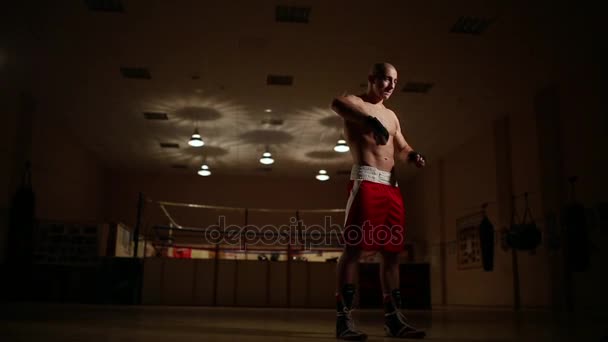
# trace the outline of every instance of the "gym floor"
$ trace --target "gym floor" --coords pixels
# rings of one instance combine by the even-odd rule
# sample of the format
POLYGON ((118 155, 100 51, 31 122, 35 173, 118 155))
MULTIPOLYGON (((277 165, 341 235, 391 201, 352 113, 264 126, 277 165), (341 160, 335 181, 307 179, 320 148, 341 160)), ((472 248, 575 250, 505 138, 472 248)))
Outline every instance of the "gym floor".
MULTIPOLYGON (((279 309, 255 308, 187 307, 123 306, 103 306, 60 304, 0 303, 0 340, 4 342, 23 341, 65 342, 72 341, 100 342, 177 341, 288 341, 334 340, 334 311, 325 309, 279 309)), ((600 313, 570 314, 557 314, 544 311, 526 311, 463 309, 458 308, 428 311, 407 311, 406 315, 414 326, 428 330, 426 340, 435 341, 476 342, 490 341, 607 341, 608 329, 604 318, 600 313)), ((382 312, 378 310, 359 310, 354 313, 359 328, 370 334, 368 341, 391 341, 396 339, 385 337, 382 326, 382 312)))

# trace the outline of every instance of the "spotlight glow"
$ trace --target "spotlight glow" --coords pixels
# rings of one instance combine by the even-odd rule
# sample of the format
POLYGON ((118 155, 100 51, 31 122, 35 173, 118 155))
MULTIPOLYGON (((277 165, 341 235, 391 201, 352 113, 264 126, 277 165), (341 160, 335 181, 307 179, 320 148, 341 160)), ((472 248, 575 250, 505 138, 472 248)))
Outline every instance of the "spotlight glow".
POLYGON ((204 146, 204 142, 201 137, 201 135, 197 132, 199 131, 195 129, 195 130, 187 144, 193 147, 200 147, 204 146))
POLYGON ((198 171, 198 174, 201 176, 209 176, 211 175, 211 171, 210 171, 208 166, 206 165, 202 165, 201 170, 198 171))
POLYGON ((334 151, 341 153, 347 152, 350 150, 349 147, 344 139, 339 139, 337 143, 334 148, 334 151))
POLYGON ((321 181, 326 181, 330 179, 329 175, 328 175, 326 170, 319 170, 318 174, 314 177, 318 180, 321 181))

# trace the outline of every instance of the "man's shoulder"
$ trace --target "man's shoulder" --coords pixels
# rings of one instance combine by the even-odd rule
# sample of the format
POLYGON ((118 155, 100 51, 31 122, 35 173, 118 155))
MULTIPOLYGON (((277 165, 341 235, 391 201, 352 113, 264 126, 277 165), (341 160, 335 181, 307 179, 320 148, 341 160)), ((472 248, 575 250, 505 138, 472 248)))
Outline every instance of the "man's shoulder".
POLYGON ((343 101, 347 101, 353 103, 357 103, 364 102, 361 96, 352 94, 346 94, 346 93, 342 95, 336 97, 336 99, 339 99, 343 101))
POLYGON ((385 105, 384 108, 383 108, 386 114, 395 118, 396 119, 398 119, 396 114, 392 109, 388 108, 385 105))
POLYGON ((346 94, 343 96, 353 100, 358 101, 364 102, 363 96, 358 94, 346 94))

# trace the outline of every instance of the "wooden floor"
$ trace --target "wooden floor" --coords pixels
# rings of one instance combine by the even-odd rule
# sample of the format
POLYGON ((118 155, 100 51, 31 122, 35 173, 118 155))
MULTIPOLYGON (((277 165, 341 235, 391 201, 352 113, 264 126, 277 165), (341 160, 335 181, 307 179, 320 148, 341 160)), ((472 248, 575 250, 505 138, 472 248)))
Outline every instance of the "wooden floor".
MULTIPOLYGON (((334 341, 334 324, 335 314, 332 310, 193 307, 108 306, 14 303, 0 304, 0 342, 21 341, 52 342, 59 341, 108 342, 169 341, 173 342, 202 341, 334 341)), ((405 312, 407 316, 414 325, 427 330, 427 340, 432 341, 478 342, 487 341, 607 341, 601 337, 608 335, 606 315, 595 313, 573 315, 534 311, 515 313, 511 311, 460 309, 405 312)), ((382 312, 378 310, 362 310, 354 312, 358 326, 370 335, 369 341, 391 341, 395 340, 384 336, 382 325, 382 312)))

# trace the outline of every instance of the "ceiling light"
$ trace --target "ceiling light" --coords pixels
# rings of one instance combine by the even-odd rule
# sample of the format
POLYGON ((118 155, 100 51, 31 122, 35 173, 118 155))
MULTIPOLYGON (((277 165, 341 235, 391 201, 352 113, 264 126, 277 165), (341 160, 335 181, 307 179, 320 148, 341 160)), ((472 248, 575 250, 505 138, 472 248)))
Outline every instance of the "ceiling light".
POLYGON ((267 114, 268 113, 273 112, 271 111, 273 110, 269 108, 264 110, 267 114))
POLYGON ((204 146, 204 142, 201 137, 198 131, 198 129, 195 129, 189 141, 188 142, 189 145, 195 147, 199 147, 204 146))
POLYGON ((205 163, 198 172, 199 175, 202 176, 210 176, 211 174, 211 172, 209 168, 205 163))
POLYGON ((343 138, 340 138, 334 148, 334 151, 341 153, 344 153, 349 151, 350 150, 349 147, 346 142, 343 138))
POLYGON ((270 153, 267 148, 266 151, 262 154, 262 158, 258 161, 261 161, 259 162, 265 165, 269 165, 274 163, 274 159, 272 157, 271 153, 270 153))
POLYGON ((326 181, 330 179, 329 175, 328 175, 326 170, 319 170, 319 171, 315 178, 320 181, 326 181))

